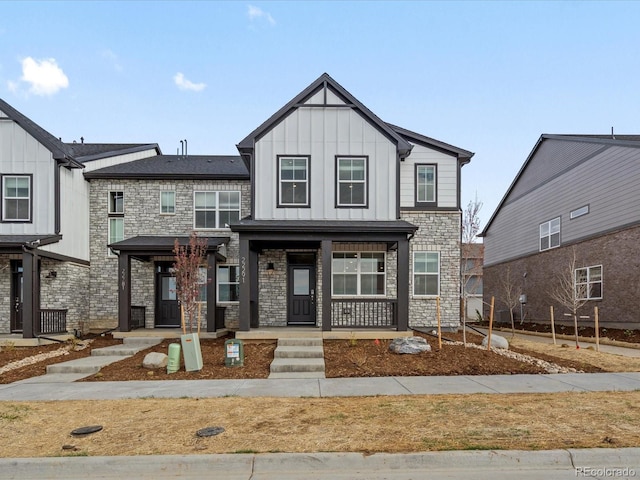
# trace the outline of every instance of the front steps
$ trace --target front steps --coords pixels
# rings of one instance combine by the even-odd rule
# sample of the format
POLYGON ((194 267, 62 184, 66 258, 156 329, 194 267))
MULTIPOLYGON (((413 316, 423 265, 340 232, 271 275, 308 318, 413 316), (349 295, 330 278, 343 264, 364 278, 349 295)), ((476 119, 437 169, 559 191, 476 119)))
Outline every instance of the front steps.
POLYGON ((325 368, 323 344, 322 338, 282 338, 278 340, 278 345, 274 353, 274 359, 271 364, 269 378, 325 378, 325 368))

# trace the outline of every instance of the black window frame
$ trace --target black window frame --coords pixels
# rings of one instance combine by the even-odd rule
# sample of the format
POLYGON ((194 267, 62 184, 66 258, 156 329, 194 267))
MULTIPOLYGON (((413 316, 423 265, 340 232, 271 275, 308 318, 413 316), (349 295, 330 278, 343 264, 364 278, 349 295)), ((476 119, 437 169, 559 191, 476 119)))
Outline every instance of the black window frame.
POLYGON ((425 163, 416 163, 414 169, 414 199, 416 207, 436 207, 438 202, 438 173, 437 164, 425 163), (433 167, 434 171, 434 201, 420 201, 418 193, 418 171, 420 167, 433 167))
POLYGON ((285 155, 276 155, 276 208, 311 208, 311 155, 306 155, 302 154, 298 155, 290 154, 285 155), (284 159, 306 159, 306 203, 283 203, 281 200, 282 183, 281 170, 281 161, 284 159))
POLYGON ((334 164, 335 172, 335 180, 334 184, 335 188, 335 209, 369 209, 369 183, 370 178, 369 169, 369 155, 336 155, 334 164), (360 159, 364 160, 364 167, 365 178, 363 183, 365 191, 364 194, 364 204, 341 204, 340 199, 340 184, 341 182, 339 176, 339 163, 341 159, 360 159))
POLYGON ((1 191, 0 212, 0 219, 1 223, 12 223, 29 224, 33 223, 33 174, 21 173, 8 173, 4 174, 0 174, 0 187, 1 191), (5 219, 6 208, 5 203, 6 200, 5 195, 5 177, 25 177, 29 179, 29 219, 5 219))

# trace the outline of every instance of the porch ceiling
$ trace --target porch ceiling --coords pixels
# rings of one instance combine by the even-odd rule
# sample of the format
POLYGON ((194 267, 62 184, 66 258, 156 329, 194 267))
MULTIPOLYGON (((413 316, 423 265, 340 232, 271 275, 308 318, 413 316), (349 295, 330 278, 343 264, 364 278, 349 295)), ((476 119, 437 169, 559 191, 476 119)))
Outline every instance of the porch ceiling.
MULTIPOLYGON (((109 247, 120 252, 129 254, 132 257, 147 261, 154 256, 169 255, 173 254, 175 240, 177 239, 180 245, 189 245, 189 237, 183 236, 136 236, 109 245, 109 247)), ((217 251, 220 245, 226 244, 230 241, 230 237, 198 237, 207 240, 207 253, 214 253, 223 261, 227 259, 217 251)))

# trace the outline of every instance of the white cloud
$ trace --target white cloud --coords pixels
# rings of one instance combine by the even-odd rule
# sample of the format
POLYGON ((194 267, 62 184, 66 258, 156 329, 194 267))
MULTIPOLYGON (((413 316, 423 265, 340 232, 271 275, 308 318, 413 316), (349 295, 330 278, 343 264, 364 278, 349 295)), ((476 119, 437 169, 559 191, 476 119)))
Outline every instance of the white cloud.
POLYGON ((275 25, 276 23, 274 19, 270 13, 264 11, 260 8, 252 5, 248 5, 248 9, 247 14, 251 21, 258 21, 263 19, 271 25, 275 25))
MULTIPOLYGON (((55 59, 36 60, 31 57, 27 57, 22 60, 22 74, 21 81, 29 84, 29 93, 42 96, 52 95, 56 93, 60 90, 69 86, 69 82, 68 78, 63 71, 57 64, 55 59)), ((10 82, 16 90, 18 85, 10 82)))
POLYGON ((194 83, 184 77, 184 75, 179 71, 173 78, 175 83, 180 90, 197 91, 195 92, 202 91, 206 87, 206 83, 194 83))

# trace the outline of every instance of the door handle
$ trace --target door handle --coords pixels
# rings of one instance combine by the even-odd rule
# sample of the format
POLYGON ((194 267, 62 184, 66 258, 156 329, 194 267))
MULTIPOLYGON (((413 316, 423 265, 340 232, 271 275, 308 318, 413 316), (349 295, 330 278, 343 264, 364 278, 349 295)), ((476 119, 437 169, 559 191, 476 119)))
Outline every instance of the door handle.
POLYGON ((310 301, 313 303, 315 299, 315 289, 311 289, 310 292, 310 301))

